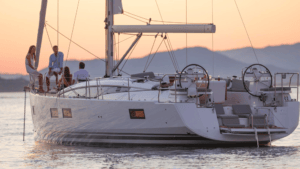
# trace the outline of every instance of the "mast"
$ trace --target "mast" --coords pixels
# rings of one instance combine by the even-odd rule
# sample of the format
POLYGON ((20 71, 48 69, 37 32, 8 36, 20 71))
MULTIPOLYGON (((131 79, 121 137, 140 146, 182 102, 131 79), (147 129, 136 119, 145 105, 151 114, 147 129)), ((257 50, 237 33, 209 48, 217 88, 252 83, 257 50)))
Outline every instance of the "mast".
POLYGON ((41 47, 43 35, 43 33, 45 22, 46 13, 47 5, 48 0, 42 0, 40 13, 40 17, 38 31, 36 47, 36 57, 35 68, 38 68, 40 52, 41 51, 41 47))
POLYGON ((113 31, 112 27, 114 24, 114 20, 113 5, 113 1, 115 0, 106 0, 106 16, 105 23, 106 21, 105 31, 106 37, 105 54, 106 66, 106 70, 105 77, 111 77, 115 74, 112 72, 114 57, 113 59, 114 53, 114 48, 113 31))

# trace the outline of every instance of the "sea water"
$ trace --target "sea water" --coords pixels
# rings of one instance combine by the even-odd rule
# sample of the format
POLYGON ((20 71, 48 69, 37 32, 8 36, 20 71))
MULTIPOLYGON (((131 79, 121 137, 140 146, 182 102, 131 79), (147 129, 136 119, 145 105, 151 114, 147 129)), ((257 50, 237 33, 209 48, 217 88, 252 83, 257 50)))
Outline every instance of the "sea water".
POLYGON ((300 127, 297 128, 294 133, 287 137, 277 141, 273 142, 271 147, 262 147, 258 148, 254 147, 184 147, 120 147, 116 148, 100 147, 72 146, 68 146, 51 144, 36 142, 33 135, 33 127, 29 102, 27 97, 26 118, 26 132, 25 141, 23 141, 24 98, 24 93, 20 93, 0 93, 0 168, 156 168, 169 168, 173 169, 188 168, 300 168, 300 127))

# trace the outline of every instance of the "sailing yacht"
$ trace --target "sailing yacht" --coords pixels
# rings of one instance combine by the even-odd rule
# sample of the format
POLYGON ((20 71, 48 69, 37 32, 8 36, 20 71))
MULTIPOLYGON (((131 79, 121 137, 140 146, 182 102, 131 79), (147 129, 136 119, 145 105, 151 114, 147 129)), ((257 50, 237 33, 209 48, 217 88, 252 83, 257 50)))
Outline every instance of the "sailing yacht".
MULTIPOLYGON (((299 117, 299 109, 298 94, 296 99, 291 99, 292 88, 296 88, 298 93, 299 73, 271 73, 268 68, 260 64, 254 64, 242 70, 241 78, 235 77, 230 78, 214 77, 208 74, 204 67, 196 63, 188 65, 183 69, 170 74, 160 74, 152 72, 138 72, 127 77, 118 75, 119 67, 135 45, 145 33, 163 34, 167 40, 167 33, 216 33, 216 26, 212 24, 165 24, 159 25, 155 24, 139 25, 114 25, 114 15, 123 13, 122 0, 106 0, 105 30, 106 34, 105 57, 106 67, 105 78, 88 79, 84 82, 77 83, 57 92, 49 93, 40 93, 30 84, 30 104, 35 137, 37 141, 51 142, 63 144, 84 144, 91 145, 114 144, 155 145, 186 145, 223 144, 267 144, 290 135, 298 127, 299 117), (120 33, 134 33, 138 36, 120 60, 114 60, 114 35, 120 33), (297 87, 291 85, 292 78, 297 80, 297 87)), ((47 7, 47 0, 42 0, 37 45, 37 61, 39 57, 47 7)))

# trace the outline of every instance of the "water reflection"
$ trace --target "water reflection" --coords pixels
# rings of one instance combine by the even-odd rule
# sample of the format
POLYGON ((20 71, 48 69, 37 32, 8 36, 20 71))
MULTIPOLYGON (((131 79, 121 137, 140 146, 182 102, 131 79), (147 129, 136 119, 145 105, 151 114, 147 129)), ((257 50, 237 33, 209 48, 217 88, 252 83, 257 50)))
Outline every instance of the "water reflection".
POLYGON ((112 168, 158 168, 184 168, 194 168, 203 167, 214 168, 212 167, 221 168, 246 167, 257 167, 261 166, 272 167, 279 165, 283 167, 284 165, 295 166, 299 164, 298 160, 300 156, 300 147, 280 147, 282 146, 263 147, 258 149, 255 147, 203 148, 195 147, 129 147, 120 148, 96 147, 74 146, 67 146, 36 142, 32 147, 28 147, 28 152, 26 155, 26 162, 27 166, 32 166, 37 167, 41 166, 60 167, 81 167, 112 168))

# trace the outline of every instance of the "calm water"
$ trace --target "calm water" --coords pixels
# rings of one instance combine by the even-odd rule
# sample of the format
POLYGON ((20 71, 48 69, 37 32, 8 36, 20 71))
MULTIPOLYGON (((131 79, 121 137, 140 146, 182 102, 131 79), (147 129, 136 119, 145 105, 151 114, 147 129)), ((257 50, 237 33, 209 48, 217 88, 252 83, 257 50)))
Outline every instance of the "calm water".
POLYGON ((161 147, 157 148, 149 147, 113 148, 74 146, 67 146, 57 145, 35 142, 33 136, 33 127, 30 112, 29 99, 27 99, 26 134, 25 142, 22 141, 24 100, 24 93, 0 93, 0 168, 94 168, 170 168, 174 169, 185 168, 281 168, 300 168, 300 127, 297 128, 295 132, 288 137, 273 143, 273 147, 265 147, 257 149, 256 147, 216 148, 198 148, 172 147, 167 148, 161 147))

